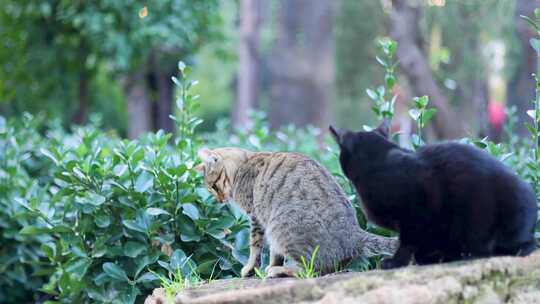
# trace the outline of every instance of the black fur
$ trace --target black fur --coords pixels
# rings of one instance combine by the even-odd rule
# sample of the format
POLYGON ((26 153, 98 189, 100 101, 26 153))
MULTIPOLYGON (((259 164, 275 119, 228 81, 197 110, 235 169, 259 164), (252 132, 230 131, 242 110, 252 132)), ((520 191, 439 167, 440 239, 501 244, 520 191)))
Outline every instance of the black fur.
POLYGON ((445 143, 426 146, 415 152, 401 148, 387 139, 387 128, 383 125, 373 132, 353 132, 330 129, 340 147, 340 164, 345 174, 354 184, 362 200, 363 206, 368 218, 380 226, 398 231, 400 235, 400 247, 392 258, 383 260, 382 268, 390 268, 408 265, 414 255, 417 264, 425 264, 496 255, 529 255, 536 247, 534 233, 537 217, 537 205, 534 193, 530 186, 519 178, 500 162, 483 151, 472 146, 455 143, 445 143))

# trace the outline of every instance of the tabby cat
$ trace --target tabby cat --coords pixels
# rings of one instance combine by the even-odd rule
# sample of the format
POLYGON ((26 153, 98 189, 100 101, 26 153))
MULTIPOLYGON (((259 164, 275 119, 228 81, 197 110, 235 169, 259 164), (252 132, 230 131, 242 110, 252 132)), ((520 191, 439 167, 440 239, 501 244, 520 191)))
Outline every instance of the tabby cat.
POLYGON ((401 148, 388 139, 388 121, 372 132, 353 132, 329 128, 340 147, 340 162, 344 173, 354 184, 361 198, 368 218, 380 226, 399 231, 400 247, 392 258, 383 260, 381 267, 388 268, 404 266, 410 263, 413 256, 418 264, 424 264, 497 255, 527 255, 536 248, 534 233, 537 220, 537 204, 535 195, 531 187, 496 159, 485 152, 470 145, 449 142, 425 146, 415 151, 401 148))
POLYGON ((205 184, 219 202, 232 201, 239 205, 250 217, 251 222, 249 259, 241 271, 242 277, 252 275, 254 268, 258 266, 264 238, 269 242, 270 256, 269 265, 266 270, 269 277, 296 276, 301 257, 309 258, 317 247, 315 264, 316 270, 322 274, 335 271, 337 265, 341 265, 359 255, 368 256, 379 254, 392 254, 397 247, 397 240, 379 236, 363 231, 359 226, 354 209, 344 193, 330 173, 313 159, 299 153, 281 152, 277 153, 265 152, 253 152, 238 148, 220 148, 212 150, 204 148, 197 152, 203 163, 196 167, 198 171, 203 173, 205 184), (292 261, 293 266, 283 266, 285 257, 292 261))

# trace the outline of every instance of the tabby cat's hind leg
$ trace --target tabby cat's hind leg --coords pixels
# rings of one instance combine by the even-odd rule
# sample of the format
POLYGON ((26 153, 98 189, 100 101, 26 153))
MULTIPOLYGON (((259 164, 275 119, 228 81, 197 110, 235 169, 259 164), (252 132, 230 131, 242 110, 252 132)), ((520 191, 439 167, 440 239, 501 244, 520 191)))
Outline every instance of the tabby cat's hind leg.
POLYGON ((299 271, 300 270, 296 267, 288 266, 271 266, 267 268, 267 277, 270 278, 275 278, 292 277, 296 277, 299 271))
POLYGON ((268 273, 269 268, 275 266, 283 266, 284 264, 284 256, 278 253, 274 250, 271 248, 270 247, 270 252, 269 265, 265 268, 265 272, 268 273))

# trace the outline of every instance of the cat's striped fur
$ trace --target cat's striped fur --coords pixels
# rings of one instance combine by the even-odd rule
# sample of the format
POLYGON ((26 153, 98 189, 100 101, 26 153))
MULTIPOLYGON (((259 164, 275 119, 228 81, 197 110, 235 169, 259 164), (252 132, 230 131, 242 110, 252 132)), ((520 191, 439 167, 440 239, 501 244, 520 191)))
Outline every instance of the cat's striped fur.
POLYGON ((393 253, 397 246, 397 240, 375 235, 362 230, 357 221, 355 210, 338 184, 328 171, 313 159, 299 153, 283 152, 276 153, 266 152, 253 152, 237 148, 220 148, 212 150, 202 148, 198 153, 203 162, 198 168, 203 173, 206 186, 219 201, 233 200, 250 216, 251 221, 250 258, 242 270, 242 276, 249 276, 257 265, 263 244, 263 237, 268 241, 270 249, 270 264, 267 270, 269 276, 294 275, 294 268, 283 267, 283 256, 299 262, 301 257, 309 258, 315 247, 319 247, 316 260, 316 269, 322 273, 334 272, 336 267, 359 255, 367 256, 393 253))

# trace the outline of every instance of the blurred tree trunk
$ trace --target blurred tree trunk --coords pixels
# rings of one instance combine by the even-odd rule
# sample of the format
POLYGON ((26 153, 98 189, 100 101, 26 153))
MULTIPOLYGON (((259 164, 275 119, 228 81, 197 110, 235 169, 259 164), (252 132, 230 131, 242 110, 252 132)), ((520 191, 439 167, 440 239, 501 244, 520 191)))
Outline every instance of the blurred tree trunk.
POLYGON ((514 16, 514 23, 517 37, 520 43, 521 52, 520 61, 517 69, 515 73, 508 83, 508 104, 517 106, 518 123, 516 130, 520 136, 524 136, 529 134, 525 126, 525 122, 533 122, 525 112, 533 107, 531 102, 534 98, 535 94, 535 84, 532 75, 536 70, 536 51, 529 45, 529 40, 534 37, 535 33, 530 28, 527 22, 520 17, 520 15, 525 15, 533 18, 535 8, 540 7, 540 0, 516 0, 514 16))
POLYGON ((88 71, 84 68, 79 72, 78 95, 78 106, 73 116, 72 121, 77 124, 82 124, 86 121, 88 109, 88 86, 89 78, 88 71))
POLYGON ((260 80, 261 66, 259 51, 260 28, 261 20, 261 10, 262 0, 240 0, 240 40, 238 52, 239 56, 239 69, 236 83, 237 87, 236 99, 232 111, 232 122, 234 127, 242 127, 247 125, 249 119, 248 115, 250 110, 254 109, 257 103, 260 91, 260 80))
POLYGON ((147 87, 149 88, 151 92, 150 96, 152 112, 151 113, 152 130, 156 131, 161 129, 167 133, 171 133, 174 132, 174 125, 169 116, 173 112, 174 86, 171 77, 175 75, 176 67, 174 61, 168 60, 169 56, 160 56, 158 50, 153 50, 148 57, 148 73, 146 78, 148 83, 147 87))
POLYGON ((71 119, 75 124, 82 124, 86 121, 88 113, 88 100, 89 98, 88 93, 88 88, 91 77, 95 72, 90 71, 85 65, 89 55, 87 47, 87 42, 82 39, 78 52, 78 61, 80 64, 78 67, 78 89, 77 87, 78 104, 74 114, 71 119))
POLYGON ((156 102, 154 103, 156 107, 155 115, 154 128, 156 130, 161 129, 168 133, 174 132, 174 125, 172 120, 169 115, 173 114, 174 86, 171 77, 175 74, 171 71, 158 68, 154 69, 154 75, 156 83, 156 102))
POLYGON ((143 133, 150 131, 152 127, 151 110, 151 103, 148 97, 146 77, 144 69, 140 69, 133 72, 127 79, 124 88, 128 113, 128 138, 132 139, 137 137, 143 133))
POLYGON ((430 104, 437 109, 433 124, 435 133, 438 138, 454 138, 462 134, 463 130, 463 123, 449 105, 447 99, 443 94, 437 84, 427 59, 427 55, 422 51, 422 40, 419 31, 418 23, 421 13, 421 7, 409 4, 407 0, 392 0, 391 23, 391 36, 398 42, 397 56, 401 69, 407 77, 412 89, 413 94, 417 96, 428 95, 430 99, 430 104))
POLYGON ((462 4, 459 8, 459 16, 462 29, 466 30, 468 34, 463 35, 463 55, 460 63, 471 68, 471 72, 467 73, 467 82, 458 84, 459 108, 456 110, 470 132, 475 135, 481 137, 489 136, 491 140, 496 140, 500 137, 496 130, 489 127, 487 111, 489 97, 488 82, 489 75, 496 73, 483 65, 482 51, 486 46, 481 43, 480 39, 483 34, 483 28, 478 22, 478 10, 469 9, 462 4), (474 54, 474 56, 468 56, 465 54, 474 54))
POLYGON ((334 30, 335 1, 285 0, 278 0, 276 40, 270 56, 270 105, 269 118, 271 126, 275 128, 285 124, 292 123, 300 126, 311 124, 326 130, 332 111, 332 104, 334 100, 334 53, 335 47, 334 30))
MULTIPOLYGON (((463 107, 472 113, 472 117, 466 119, 470 122, 470 126, 477 136, 482 137, 489 136, 491 140, 498 140, 500 134, 498 134, 497 130, 490 128, 488 122, 487 109, 489 96, 487 83, 485 79, 479 78, 475 78, 470 85, 471 86, 471 90, 470 94, 463 94, 464 98, 463 101, 470 100, 471 102, 471 107, 465 106, 463 107)), ((466 113, 461 113, 461 115, 466 115, 466 113)), ((466 101, 464 104, 468 104, 466 101)))

